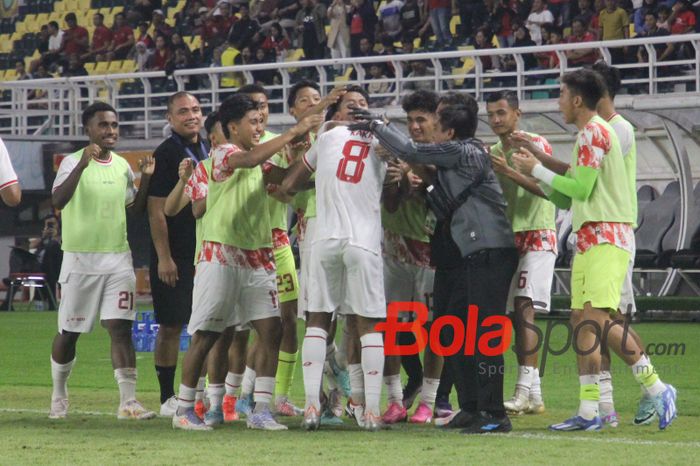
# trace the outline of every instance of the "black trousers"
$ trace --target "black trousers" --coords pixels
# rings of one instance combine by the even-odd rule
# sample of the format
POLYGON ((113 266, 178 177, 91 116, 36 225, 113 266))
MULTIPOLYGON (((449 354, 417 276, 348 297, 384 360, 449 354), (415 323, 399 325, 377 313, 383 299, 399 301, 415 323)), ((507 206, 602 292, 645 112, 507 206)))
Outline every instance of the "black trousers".
MULTIPOLYGON (((455 316, 467 327, 468 305, 475 305, 479 308, 476 336, 476 346, 473 357, 465 355, 464 341, 455 354, 445 358, 445 363, 456 387, 460 409, 472 413, 483 411, 499 416, 504 414, 503 394, 504 359, 502 354, 497 356, 487 356, 478 351, 478 342, 482 334, 497 330, 497 327, 483 327, 482 322, 489 316, 504 315, 510 283, 518 262, 518 256, 514 247, 500 249, 485 249, 463 259, 460 265, 454 268, 437 268, 434 286, 434 301, 437 316, 455 316)), ((453 343, 456 336, 452 326, 443 326, 440 336, 442 345, 446 347, 453 343)))

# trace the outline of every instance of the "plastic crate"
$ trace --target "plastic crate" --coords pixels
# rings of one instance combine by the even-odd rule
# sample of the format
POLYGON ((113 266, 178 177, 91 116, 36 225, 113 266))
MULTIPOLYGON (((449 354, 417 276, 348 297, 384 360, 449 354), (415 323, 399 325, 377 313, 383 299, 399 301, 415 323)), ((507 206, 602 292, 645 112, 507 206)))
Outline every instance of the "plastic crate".
MULTIPOLYGON (((155 320, 154 311, 139 311, 133 324, 132 331, 132 339, 134 346, 136 352, 153 352, 155 348, 155 343, 159 328, 159 324, 155 320)), ((191 337, 186 330, 186 326, 183 327, 180 337, 180 351, 186 351, 189 347, 191 337)))

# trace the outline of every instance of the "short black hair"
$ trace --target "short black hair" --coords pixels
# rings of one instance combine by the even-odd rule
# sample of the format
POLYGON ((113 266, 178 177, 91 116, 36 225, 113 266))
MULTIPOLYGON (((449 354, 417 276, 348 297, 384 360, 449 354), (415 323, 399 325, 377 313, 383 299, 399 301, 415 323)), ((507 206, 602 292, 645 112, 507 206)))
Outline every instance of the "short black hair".
POLYGON ((618 68, 609 65, 601 60, 592 65, 592 69, 602 77, 607 89, 607 93, 610 99, 614 99, 621 86, 621 74, 618 68))
POLYGON ((477 115, 478 113, 478 104, 474 101, 475 106, 469 106, 460 104, 448 106, 440 112, 439 117, 440 125, 443 131, 453 129, 455 139, 462 140, 474 137, 478 123, 477 115))
POLYGON ((601 75, 594 71, 589 69, 580 69, 575 71, 567 73, 562 77, 562 83, 565 84, 573 95, 581 96, 584 104, 589 110, 595 110, 598 102, 603 96, 606 90, 606 86, 601 75))
POLYGON ((240 93, 236 93, 224 100, 220 107, 218 112, 223 132, 226 138, 230 137, 228 126, 229 122, 239 122, 250 110, 259 110, 259 104, 251 98, 248 94, 240 93))
POLYGON ((438 95, 434 91, 426 90, 419 90, 407 95, 403 98, 401 103, 403 110, 407 113, 417 110, 432 113, 436 112, 438 105, 438 95))
POLYGON ((104 19, 104 15, 102 13, 98 12, 97 12, 92 16, 99 16, 103 21, 104 19))
POLYGON ((516 92, 509 90, 499 90, 501 91, 492 92, 488 94, 486 101, 488 103, 495 103, 501 100, 506 100, 510 108, 515 110, 519 109, 519 100, 516 92))
POLYGON ((185 91, 178 91, 173 94, 168 98, 167 103, 167 111, 169 114, 172 110, 172 106, 175 100, 176 100, 182 97, 188 96, 193 97, 196 99, 196 96, 195 96, 189 92, 185 91))
POLYGON ((75 14, 76 13, 70 12, 65 15, 64 19, 67 23, 67 21, 72 21, 77 23, 77 18, 75 14))
POLYGON ((207 133, 207 134, 211 134, 216 123, 219 122, 219 115, 218 111, 214 111, 209 114, 206 118, 204 124, 205 129, 207 133))
POLYGON ((645 17, 650 15, 654 17, 656 19, 658 19, 658 15, 656 11, 649 9, 651 10, 647 10, 644 14, 645 17))
POLYGON ((352 92, 361 94, 366 100, 369 104, 369 95, 367 91, 361 86, 357 85, 349 85, 345 87, 346 92, 338 101, 338 105, 340 105, 344 99, 344 98, 347 94, 352 92))
POLYGON ((287 102, 289 108, 293 107, 296 100, 296 96, 301 89, 308 88, 312 88, 320 93, 320 86, 315 82, 307 79, 303 79, 294 84, 291 88, 288 95, 287 102))
POLYGON ((264 94, 269 99, 269 92, 262 86, 258 84, 246 84, 238 89, 237 93, 251 94, 260 93, 264 94))
POLYGON ((83 111, 81 119, 82 123, 84 127, 88 125, 89 121, 94 117, 96 113, 101 112, 113 112, 118 118, 118 113, 111 105, 104 102, 98 101, 90 105, 83 111))
POLYGON ((59 29, 59 26, 57 22, 52 20, 48 24, 48 26, 52 27, 56 29, 59 29))
POLYGON ((470 95, 466 93, 462 93, 454 91, 450 91, 443 94, 439 97, 438 105, 446 105, 444 106, 453 105, 457 105, 459 104, 464 105, 469 105, 472 100, 474 100, 470 95))

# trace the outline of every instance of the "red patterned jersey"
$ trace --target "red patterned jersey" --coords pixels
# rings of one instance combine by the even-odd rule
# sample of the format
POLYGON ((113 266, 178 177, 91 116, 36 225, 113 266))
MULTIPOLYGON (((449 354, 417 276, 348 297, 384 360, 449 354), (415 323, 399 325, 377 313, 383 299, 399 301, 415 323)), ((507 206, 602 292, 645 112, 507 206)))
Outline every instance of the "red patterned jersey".
POLYGON ((274 228, 272 230, 272 240, 274 249, 278 249, 284 247, 289 246, 290 244, 289 238, 286 231, 280 229, 274 228))
POLYGON ((201 200, 206 198, 208 193, 208 174, 204 165, 204 163, 199 163, 190 177, 185 188, 185 194, 193 201, 201 200))
POLYGON ((632 249, 634 244, 634 231, 631 225, 626 223, 604 222, 587 222, 577 232, 576 241, 577 253, 583 253, 594 246, 606 243, 611 244, 632 253, 632 249))
POLYGON ((403 236, 386 229, 384 229, 383 244, 383 255, 399 260, 401 262, 427 268, 431 267, 430 263, 431 253, 430 243, 428 243, 403 236))
POLYGON ((204 262, 215 263, 221 265, 251 269, 264 269, 269 272, 276 270, 272 248, 263 248, 256 250, 246 250, 232 246, 216 242, 204 241, 202 247, 200 254, 199 261, 204 262))
POLYGON ((531 230, 527 231, 515 232, 515 244, 520 256, 524 256, 527 252, 540 251, 551 251, 555 254, 558 254, 556 232, 553 230, 531 230))

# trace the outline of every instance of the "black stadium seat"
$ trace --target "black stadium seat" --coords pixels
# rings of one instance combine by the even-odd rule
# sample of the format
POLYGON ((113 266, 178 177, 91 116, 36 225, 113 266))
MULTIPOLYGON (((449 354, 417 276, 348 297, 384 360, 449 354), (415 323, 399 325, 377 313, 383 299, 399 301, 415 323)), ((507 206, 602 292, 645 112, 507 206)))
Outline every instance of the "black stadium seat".
POLYGON ((700 267, 700 181, 695 185, 694 194, 694 199, 695 203, 689 215, 689 223, 690 247, 686 249, 682 249, 673 253, 670 259, 671 267, 687 269, 696 268, 700 267))
POLYGON ((660 253, 662 241, 674 222, 677 208, 680 202, 680 189, 678 181, 669 183, 661 196, 650 203, 644 210, 640 226, 635 233, 636 247, 635 266, 648 268, 657 267, 657 260, 660 253))
POLYGON ((649 185, 642 185, 637 192, 637 203, 638 211, 637 220, 638 228, 642 226, 643 213, 646 207, 654 200, 659 197, 659 195, 655 188, 649 185))

